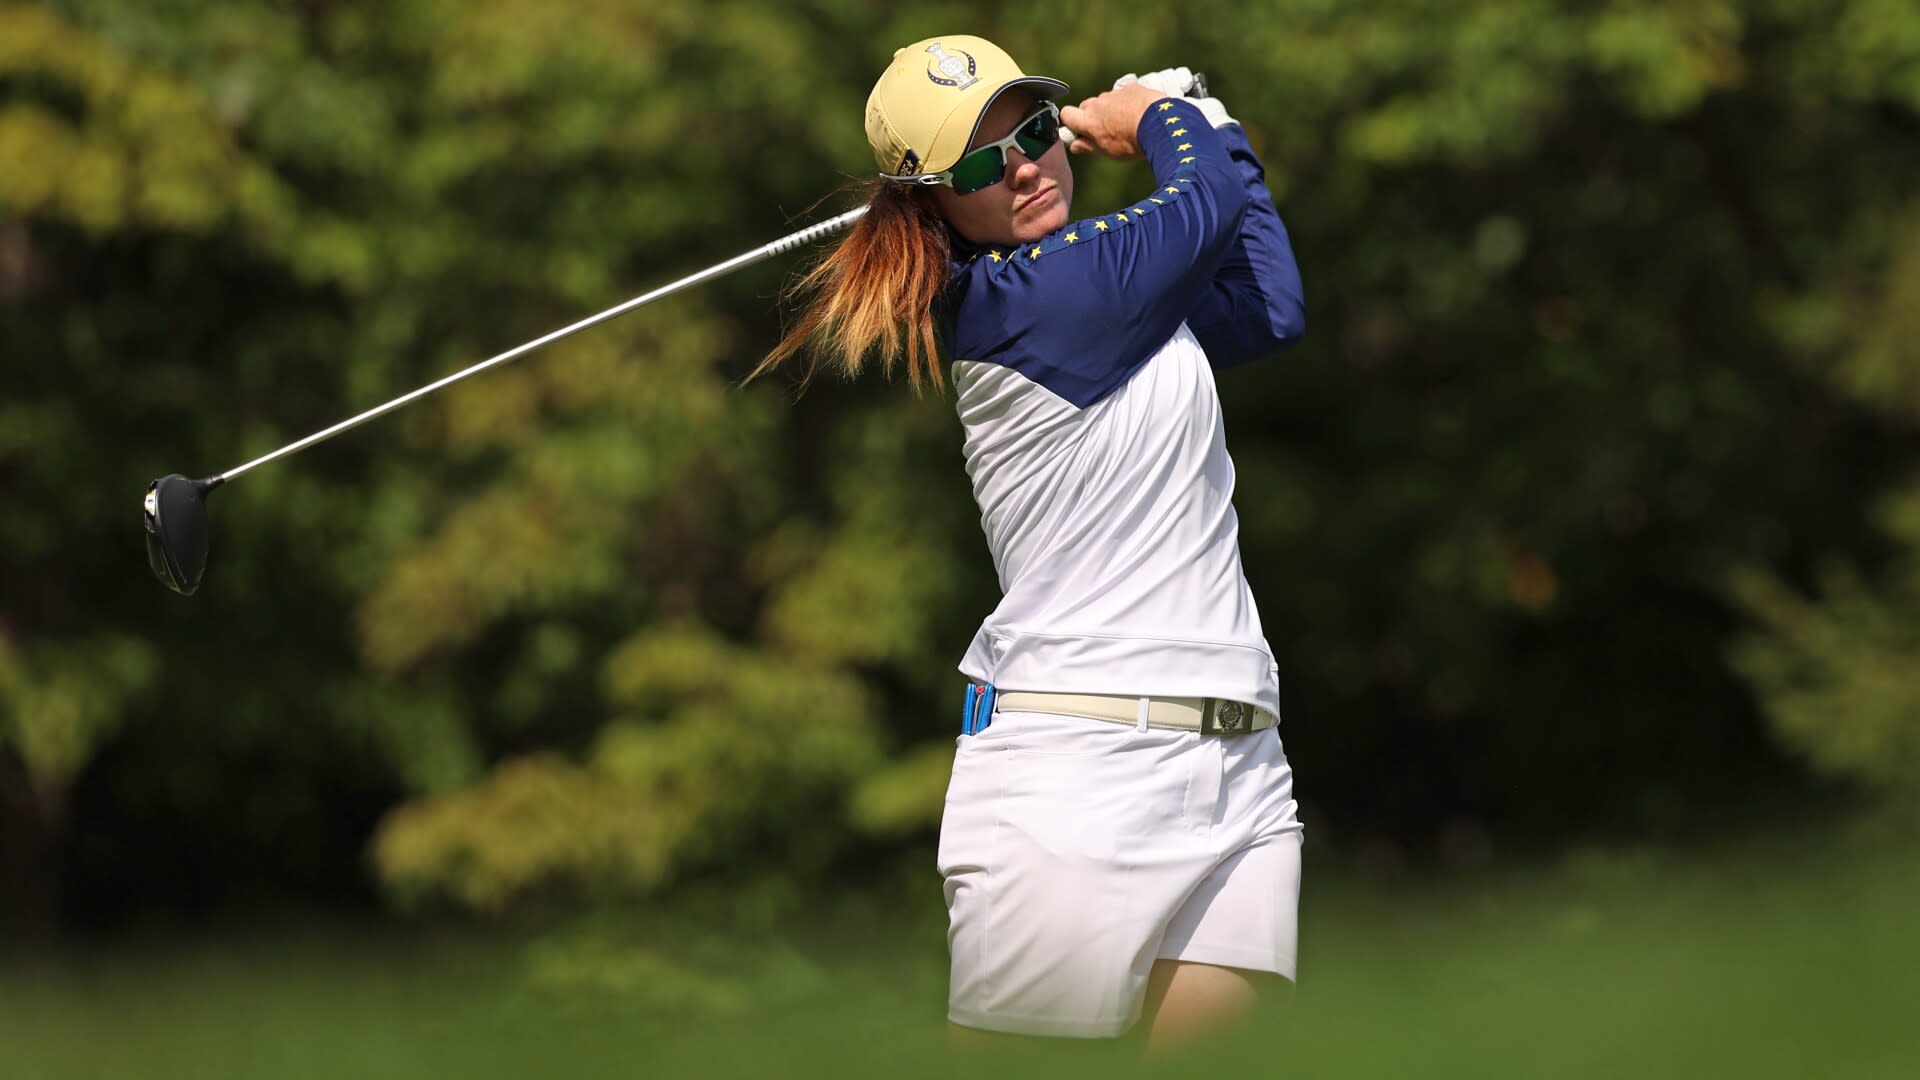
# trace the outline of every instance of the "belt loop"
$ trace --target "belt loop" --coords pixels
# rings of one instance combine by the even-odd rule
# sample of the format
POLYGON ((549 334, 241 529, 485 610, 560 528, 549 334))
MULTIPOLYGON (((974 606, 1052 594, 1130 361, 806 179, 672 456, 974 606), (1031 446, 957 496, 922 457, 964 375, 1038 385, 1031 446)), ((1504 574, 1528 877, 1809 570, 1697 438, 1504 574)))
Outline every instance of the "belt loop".
POLYGON ((1144 733, 1149 730, 1149 723, 1151 698, 1142 696, 1139 700, 1137 731, 1144 733))

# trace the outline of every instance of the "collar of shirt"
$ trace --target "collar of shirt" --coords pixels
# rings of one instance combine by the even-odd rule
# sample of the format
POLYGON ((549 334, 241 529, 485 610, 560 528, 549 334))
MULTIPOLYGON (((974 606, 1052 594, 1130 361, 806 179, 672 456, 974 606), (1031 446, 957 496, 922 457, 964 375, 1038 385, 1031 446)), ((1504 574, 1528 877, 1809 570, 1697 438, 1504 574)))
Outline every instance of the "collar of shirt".
POLYGON ((946 224, 951 262, 956 265, 963 264, 987 250, 991 245, 976 244, 963 237, 949 225, 946 224))

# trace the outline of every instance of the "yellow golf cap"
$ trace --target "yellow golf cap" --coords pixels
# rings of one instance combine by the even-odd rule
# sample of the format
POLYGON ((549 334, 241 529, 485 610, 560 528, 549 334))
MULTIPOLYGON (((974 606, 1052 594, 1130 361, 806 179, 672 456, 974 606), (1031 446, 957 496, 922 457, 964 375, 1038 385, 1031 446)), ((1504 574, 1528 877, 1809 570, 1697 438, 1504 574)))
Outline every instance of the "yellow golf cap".
POLYGON ((901 177, 948 170, 964 154, 989 106, 1004 90, 1021 85, 1047 101, 1068 90, 1067 84, 1052 78, 1026 75, 1005 51, 981 37, 955 34, 925 39, 899 49, 873 88, 866 105, 865 130, 879 166, 886 175, 901 177))

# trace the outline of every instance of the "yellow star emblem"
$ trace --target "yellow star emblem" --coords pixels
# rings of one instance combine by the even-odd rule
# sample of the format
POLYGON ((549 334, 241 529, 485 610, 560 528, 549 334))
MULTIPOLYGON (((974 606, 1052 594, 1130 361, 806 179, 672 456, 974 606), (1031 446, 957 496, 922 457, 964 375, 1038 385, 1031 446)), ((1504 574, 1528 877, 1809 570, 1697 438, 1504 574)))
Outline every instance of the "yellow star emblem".
POLYGON ((1104 221, 1095 221, 1095 227, 1097 231, 1107 231, 1109 228, 1108 224, 1104 221))
POLYGON ((1164 189, 1167 193, 1175 194, 1179 194, 1180 190, 1176 187, 1169 186, 1164 189))
POLYGON ((1065 235, 1065 239, 1069 244, 1077 242, 1078 237, 1076 232, 1069 232, 1065 235))
POLYGON ((1191 149, 1191 144, 1186 144, 1184 143, 1176 147, 1176 151, 1186 151, 1191 149))
POLYGON ((1181 164, 1190 163, 1196 160, 1196 158, 1192 156, 1187 156, 1179 159, 1181 164))
POLYGON ((1164 123, 1167 125, 1171 125, 1179 123, 1180 119, 1177 115, 1165 118, 1164 123))
POLYGON ((1157 205, 1164 205, 1164 201, 1155 197, 1148 200, 1157 205))
POLYGON ((1042 250, 1040 246, 1037 245, 1029 251, 1029 257, 1030 261, 1038 258, 1042 250))
POLYGON ((987 253, 991 260, 996 263, 1001 262, 1003 257, 998 251, 991 251, 990 249, 987 253))
POLYGON ((1127 217, 1125 212, 1116 212, 1115 217, 1122 222, 1129 220, 1127 217))
POLYGON ((1157 107, 1161 111, 1165 111, 1173 107, 1173 104, 1170 100, 1162 103, 1157 107))

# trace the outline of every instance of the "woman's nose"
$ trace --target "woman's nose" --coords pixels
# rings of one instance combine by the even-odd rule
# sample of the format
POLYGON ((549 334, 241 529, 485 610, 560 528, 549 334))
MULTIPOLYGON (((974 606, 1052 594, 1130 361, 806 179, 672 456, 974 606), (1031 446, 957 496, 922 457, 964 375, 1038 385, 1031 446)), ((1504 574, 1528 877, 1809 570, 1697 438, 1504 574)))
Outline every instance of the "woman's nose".
POLYGON ((1030 185, 1038 179, 1040 172, 1039 166, 1016 150, 1009 150, 1008 155, 1009 182, 1016 187, 1030 185))

